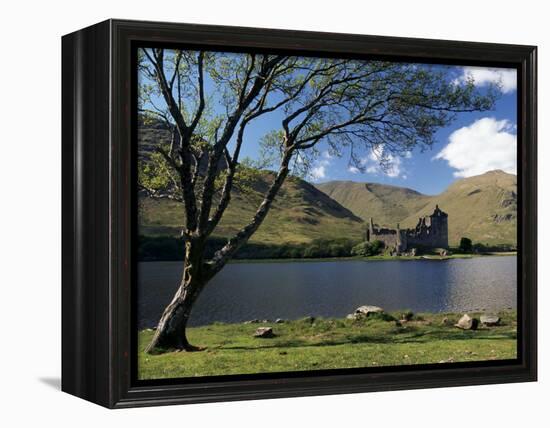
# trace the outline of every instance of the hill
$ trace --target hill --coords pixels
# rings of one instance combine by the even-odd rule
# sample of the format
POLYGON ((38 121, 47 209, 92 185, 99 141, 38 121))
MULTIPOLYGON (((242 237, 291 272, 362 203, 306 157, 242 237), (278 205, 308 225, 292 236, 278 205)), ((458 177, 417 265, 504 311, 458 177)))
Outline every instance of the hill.
MULTIPOLYGON (((251 242, 268 244, 291 243, 306 243, 318 238, 350 238, 359 240, 363 234, 363 221, 349 210, 307 182, 295 177, 289 177, 284 184, 264 222, 253 236, 251 242)), ((166 200, 155 200, 145 197, 140 197, 140 234, 148 236, 179 236, 185 218, 180 203, 166 200)), ((234 192, 229 206, 214 233, 218 237, 227 237, 232 235, 251 220, 262 199, 262 197, 273 178, 272 172, 265 172, 254 186, 252 191, 246 193, 234 192)))
MULTIPOLYGON (((308 243, 317 238, 326 238, 330 239, 347 238, 360 240, 363 235, 363 221, 349 210, 307 182, 295 177, 289 177, 285 182, 264 222, 249 242, 268 244, 293 243, 297 244, 308 243)), ((177 202, 166 200, 154 200, 141 195, 139 202, 139 234, 147 236, 179 236, 185 220, 182 206, 177 202)), ((240 194, 236 189, 232 193, 232 199, 220 223, 214 232, 214 237, 223 238, 231 236, 250 221, 274 177, 273 172, 265 171, 260 173, 260 177, 252 186, 252 191, 240 194)), ((143 159, 148 157, 158 144, 170 142, 170 134, 166 126, 161 122, 148 120, 147 125, 143 123, 143 117, 139 117, 141 124, 138 128, 138 156, 143 159)), ((207 158, 202 158, 200 168, 206 170, 207 158)), ((225 168, 224 162, 220 162, 220 168, 225 168)))
POLYGON ((420 210, 428 204, 430 197, 411 189, 375 183, 364 183, 349 181, 334 181, 326 183, 317 184, 316 187, 366 221, 372 216, 377 222, 390 225, 394 225, 407 217, 412 213, 420 210))
POLYGON ((423 195, 414 190, 381 184, 341 181, 318 184, 319 189, 365 220, 371 217, 379 224, 394 227, 399 222, 402 227, 414 227, 419 217, 430 214, 437 203, 449 216, 449 241, 451 245, 457 245, 461 237, 466 236, 477 242, 493 244, 516 244, 517 216, 517 179, 515 175, 496 170, 481 175, 458 180, 442 193, 434 196, 423 195))

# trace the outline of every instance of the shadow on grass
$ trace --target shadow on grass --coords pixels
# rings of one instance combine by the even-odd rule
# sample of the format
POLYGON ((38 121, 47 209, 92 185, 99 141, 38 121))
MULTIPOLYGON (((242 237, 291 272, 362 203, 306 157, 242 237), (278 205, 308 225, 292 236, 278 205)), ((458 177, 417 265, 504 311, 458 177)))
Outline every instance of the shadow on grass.
POLYGON ((307 341, 298 339, 292 340, 279 340, 275 343, 256 346, 244 346, 240 345, 230 346, 222 346, 215 348, 221 350, 258 350, 284 348, 316 347, 335 346, 350 344, 401 344, 424 343, 441 341, 468 340, 516 340, 517 336, 515 332, 500 332, 493 334, 476 335, 475 331, 469 332, 457 330, 456 332, 440 331, 428 331, 411 333, 410 331, 397 333, 391 336, 373 336, 365 334, 348 335, 340 339, 328 339, 324 341, 311 343, 307 341), (398 333, 402 337, 396 337, 398 333))

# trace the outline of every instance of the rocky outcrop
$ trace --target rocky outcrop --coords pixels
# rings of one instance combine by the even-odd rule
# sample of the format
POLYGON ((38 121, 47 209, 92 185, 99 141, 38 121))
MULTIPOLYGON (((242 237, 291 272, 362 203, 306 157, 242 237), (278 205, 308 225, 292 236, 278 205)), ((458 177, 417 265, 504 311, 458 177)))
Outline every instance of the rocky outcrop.
POLYGON ((476 318, 470 317, 468 314, 464 314, 455 325, 455 327, 465 330, 476 330, 478 326, 479 322, 480 321, 476 318))

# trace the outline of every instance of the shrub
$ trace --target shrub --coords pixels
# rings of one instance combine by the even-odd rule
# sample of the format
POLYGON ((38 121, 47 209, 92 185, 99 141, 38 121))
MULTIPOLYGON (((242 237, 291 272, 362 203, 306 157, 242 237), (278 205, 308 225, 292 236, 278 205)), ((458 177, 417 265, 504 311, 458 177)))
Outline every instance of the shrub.
POLYGON ((350 253, 355 256, 361 256, 365 257, 379 254, 383 247, 383 243, 379 240, 371 242, 363 242, 353 247, 350 253))
POLYGON ((468 238, 464 237, 463 236, 460 240, 459 248, 462 252, 467 253, 468 253, 472 252, 473 247, 472 244, 472 240, 468 238))

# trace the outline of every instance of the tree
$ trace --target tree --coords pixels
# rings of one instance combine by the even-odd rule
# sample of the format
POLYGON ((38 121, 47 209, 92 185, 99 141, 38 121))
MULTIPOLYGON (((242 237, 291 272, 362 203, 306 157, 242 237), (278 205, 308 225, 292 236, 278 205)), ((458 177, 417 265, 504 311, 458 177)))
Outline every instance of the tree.
POLYGON ((466 237, 463 237, 460 239, 459 248, 462 252, 467 253, 472 252, 473 248, 472 244, 472 240, 466 237))
POLYGON ((362 60, 311 58, 264 54, 242 54, 149 48, 138 50, 139 77, 138 106, 142 121, 160 120, 172 135, 170 144, 157 144, 155 151, 139 160, 139 190, 154 198, 168 198, 181 203, 185 223, 182 233, 185 249, 183 277, 174 298, 164 311, 147 351, 175 348, 188 351, 197 350, 186 339, 186 326, 194 303, 204 287, 251 237, 262 223, 289 172, 305 174, 319 152, 318 144, 326 144, 331 154, 341 156, 347 152, 350 165, 362 170, 361 154, 370 153, 377 157, 382 167, 387 167, 392 157, 406 154, 414 147, 430 147, 439 128, 450 123, 458 112, 482 111, 493 107, 499 88, 492 87, 480 93, 471 80, 462 85, 454 84, 444 70, 435 66, 362 60), (209 259, 205 256, 206 239, 213 233, 230 202, 233 189, 245 185, 259 167, 273 168, 272 181, 253 217, 209 259), (277 125, 256 142, 261 146, 263 163, 251 165, 238 161, 248 128, 266 118, 277 125))

